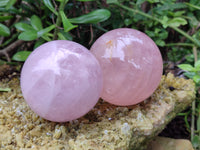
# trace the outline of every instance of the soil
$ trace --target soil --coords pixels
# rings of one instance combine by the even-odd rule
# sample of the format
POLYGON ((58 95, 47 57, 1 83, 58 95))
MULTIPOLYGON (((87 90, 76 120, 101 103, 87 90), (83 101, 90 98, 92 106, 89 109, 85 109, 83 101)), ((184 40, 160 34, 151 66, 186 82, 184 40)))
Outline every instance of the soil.
MULTIPOLYGON (((189 141, 190 137, 190 133, 187 128, 185 124, 184 117, 185 116, 178 116, 170 122, 166 127, 159 135, 160 136, 172 138, 177 139, 188 139, 189 141)), ((188 121, 190 124, 190 118, 189 116, 188 121)))
POLYGON ((20 72, 18 68, 20 67, 18 66, 14 66, 3 64, 4 65, 0 65, 0 80, 7 78, 9 79, 13 77, 21 75, 20 74, 20 72))

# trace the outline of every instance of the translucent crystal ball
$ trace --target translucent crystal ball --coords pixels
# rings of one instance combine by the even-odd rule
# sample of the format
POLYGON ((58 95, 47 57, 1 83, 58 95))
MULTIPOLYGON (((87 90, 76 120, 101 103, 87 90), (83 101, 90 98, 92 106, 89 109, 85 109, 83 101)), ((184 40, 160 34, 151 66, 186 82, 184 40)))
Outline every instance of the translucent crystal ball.
POLYGON ((100 96, 102 89, 102 75, 100 66, 96 58, 84 47, 77 43, 70 41, 58 40, 46 43, 37 48, 33 52, 28 58, 25 63, 22 69, 21 76, 21 87, 23 95, 26 101, 30 107, 35 113, 44 118, 51 121, 59 122, 63 122, 73 120, 78 118, 82 116, 92 109, 97 102, 100 96))
POLYGON ((101 36, 91 47, 91 51, 99 61, 102 68, 103 76, 103 91, 101 96, 104 100, 113 104, 122 106, 131 105, 139 103, 143 101, 151 95, 155 90, 159 84, 162 75, 163 65, 162 58, 159 50, 155 43, 145 34, 139 31, 132 29, 125 28, 121 28, 110 31, 101 36))

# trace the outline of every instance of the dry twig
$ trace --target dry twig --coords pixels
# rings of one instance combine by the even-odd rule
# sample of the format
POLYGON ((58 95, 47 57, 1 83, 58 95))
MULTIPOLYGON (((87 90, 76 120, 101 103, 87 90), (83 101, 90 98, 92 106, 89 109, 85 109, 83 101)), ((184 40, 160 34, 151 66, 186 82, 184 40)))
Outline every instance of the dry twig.
POLYGON ((14 42, 8 46, 1 50, 0 51, 0 57, 3 56, 5 56, 8 62, 9 61, 10 63, 11 60, 9 55, 13 50, 14 52, 15 48, 19 46, 25 42, 21 40, 18 40, 14 42))
POLYGON ((90 28, 91 38, 89 42, 89 44, 90 46, 92 42, 94 37, 93 33, 93 29, 91 24, 90 23, 90 28))

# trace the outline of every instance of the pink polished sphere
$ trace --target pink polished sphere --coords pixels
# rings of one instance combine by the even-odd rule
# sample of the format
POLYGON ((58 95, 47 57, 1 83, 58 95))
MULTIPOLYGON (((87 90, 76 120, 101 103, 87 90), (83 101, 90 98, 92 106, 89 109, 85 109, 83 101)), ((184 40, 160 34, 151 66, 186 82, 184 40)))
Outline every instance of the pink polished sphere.
POLYGON ((30 107, 35 113, 44 118, 51 121, 59 122, 63 122, 73 120, 78 118, 84 115, 94 107, 98 100, 102 91, 102 75, 100 66, 96 58, 84 47, 77 43, 70 41, 59 40, 46 43, 37 48, 33 52, 28 58, 25 63, 22 69, 21 76, 21 87, 23 95, 26 101, 30 107))
POLYGON ((145 34, 139 31, 132 29, 124 28, 116 29, 106 33, 99 38, 91 47, 91 51, 96 57, 99 61, 102 68, 103 76, 103 91, 101 97, 106 101, 113 104, 118 105, 124 106, 136 104, 143 101, 151 95, 157 87, 161 79, 163 66, 162 58, 159 50, 155 43, 145 34))

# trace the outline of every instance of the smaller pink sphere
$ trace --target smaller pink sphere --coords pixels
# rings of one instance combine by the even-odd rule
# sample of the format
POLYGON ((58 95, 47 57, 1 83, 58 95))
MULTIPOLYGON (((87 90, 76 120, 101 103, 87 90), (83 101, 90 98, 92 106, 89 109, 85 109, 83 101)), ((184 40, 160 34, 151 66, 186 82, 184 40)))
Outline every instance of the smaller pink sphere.
POLYGON ((102 78, 101 69, 99 64, 95 57, 84 47, 77 43, 70 41, 58 40, 45 43, 33 51, 26 61, 22 69, 21 76, 21 87, 23 95, 26 101, 30 107, 35 113, 44 118, 51 121, 60 122, 64 122, 76 119, 84 115, 94 107, 98 100, 100 96, 102 89, 102 78))
POLYGON ((139 31, 132 29, 125 28, 121 28, 110 31, 101 36, 91 47, 91 51, 95 56, 98 60, 102 68, 103 76, 103 91, 101 96, 104 100, 113 104, 118 105, 124 106, 136 104, 143 101, 151 95, 155 90, 159 84, 162 74, 163 64, 161 55, 159 50, 155 43, 145 34, 139 31))

